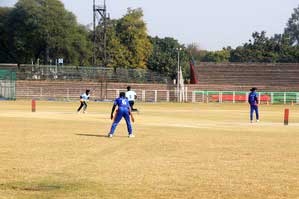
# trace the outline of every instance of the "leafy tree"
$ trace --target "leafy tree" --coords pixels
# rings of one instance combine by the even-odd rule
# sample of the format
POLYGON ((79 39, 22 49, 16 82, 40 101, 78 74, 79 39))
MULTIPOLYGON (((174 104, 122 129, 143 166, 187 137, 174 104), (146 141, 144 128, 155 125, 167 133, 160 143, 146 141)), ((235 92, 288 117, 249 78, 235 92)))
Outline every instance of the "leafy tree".
POLYGON ((225 49, 224 49, 220 51, 215 51, 207 52, 201 59, 201 61, 206 62, 228 62, 230 57, 230 51, 225 49))
POLYGON ((265 31, 260 32, 262 33, 255 32, 252 34, 253 40, 250 40, 242 46, 237 47, 235 50, 231 50, 230 57, 230 61, 235 62, 276 62, 279 58, 279 52, 278 54, 279 45, 276 40, 275 38, 268 38, 265 31))
POLYGON ((287 23, 287 27, 285 29, 284 33, 290 37, 290 45, 294 45, 298 46, 299 44, 299 5, 298 7, 294 9, 294 11, 291 16, 287 23))
POLYGON ((90 41, 91 32, 88 31, 85 26, 79 25, 76 29, 74 34, 73 34, 71 39, 72 43, 71 45, 70 45, 72 49, 71 52, 73 52, 73 56, 72 56, 70 61, 72 64, 77 65, 77 64, 82 66, 91 65, 92 61, 92 51, 93 45, 91 39, 90 41))
POLYGON ((0 41, 0 62, 13 62, 16 56, 13 52, 12 49, 13 49, 9 41, 11 40, 11 38, 7 28, 9 24, 8 23, 8 19, 10 11, 11 13, 12 8, 2 7, 0 7, 0 36, 1 34, 0 41))
POLYGON ((116 68, 118 67, 133 68, 145 68, 147 59, 148 59, 152 52, 152 45, 148 37, 147 32, 146 25, 142 18, 143 16, 143 11, 140 9, 129 9, 126 15, 119 19, 113 19, 107 21, 106 32, 106 53, 107 63, 104 63, 105 58, 103 43, 104 24, 102 22, 97 28, 97 46, 96 50, 97 61, 99 65, 105 65, 116 68))
POLYGON ((266 37, 266 33, 264 30, 260 33, 256 32, 252 34, 253 41, 250 40, 242 46, 237 47, 236 49, 231 51, 230 61, 235 62, 289 62, 287 63, 295 62, 299 62, 299 9, 299 5, 294 11, 288 21, 287 26, 285 29, 284 34, 275 34, 272 38, 266 37))
MULTIPOLYGON (((106 49, 107 61, 106 65, 109 67, 112 67, 116 69, 118 67, 122 67, 129 68, 130 66, 129 60, 129 55, 130 53, 127 47, 121 43, 120 38, 117 36, 116 27, 118 20, 112 19, 114 20, 108 20, 107 23, 106 35, 107 43, 106 49)), ((100 34, 97 34, 97 61, 99 65, 103 66, 105 65, 104 61, 103 42, 102 38, 100 38, 100 34)), ((100 33, 104 31, 104 27, 101 23, 101 25, 97 27, 97 33, 100 33)))
POLYGON ((180 64, 182 68, 184 77, 189 75, 189 56, 187 51, 183 45, 179 44, 180 43, 176 40, 172 38, 168 37, 164 38, 154 37, 150 37, 151 42, 153 46, 153 52, 151 56, 148 60, 147 63, 147 67, 152 70, 165 74, 173 78, 173 79, 176 78, 177 73, 178 57, 178 52, 176 49, 180 48, 183 49, 180 53, 180 64))
POLYGON ((116 35, 119 39, 120 43, 121 44, 126 47, 128 51, 125 55, 129 63, 129 67, 136 68, 146 68, 146 61, 150 56, 152 52, 152 45, 148 37, 147 32, 146 25, 142 18, 143 17, 143 13, 142 9, 130 9, 129 7, 127 14, 123 17, 117 21, 116 28, 116 35))
POLYGON ((39 58, 44 64, 48 64, 50 59, 55 59, 60 57, 64 58, 66 63, 79 64, 87 64, 89 58, 86 58, 91 55, 90 46, 91 43, 86 40, 88 33, 87 31, 77 24, 75 16, 71 12, 66 11, 62 3, 58 0, 19 0, 9 14, 5 28, 6 28, 9 35, 9 41, 11 45, 10 52, 14 52, 14 62, 21 63, 28 63, 33 59, 35 62, 39 58), (81 55, 84 50, 83 59, 81 55))
POLYGON ((297 62, 299 61, 298 52, 297 54, 298 48, 298 46, 291 46, 290 43, 290 37, 286 34, 275 34, 274 36, 270 38, 270 41, 273 43, 274 47, 272 53, 274 53, 275 51, 277 57, 276 61, 279 62, 289 62, 287 63, 297 62))
POLYGON ((205 62, 228 62, 230 57, 230 51, 232 50, 231 47, 223 48, 222 50, 218 51, 214 51, 200 50, 198 46, 195 44, 189 44, 187 47, 187 51, 192 55, 195 60, 205 62))
POLYGON ((208 54, 206 53, 209 53, 209 51, 200 49, 198 45, 194 43, 192 44, 187 45, 187 49, 186 47, 187 52, 189 52, 196 61, 203 61, 204 57, 208 54))

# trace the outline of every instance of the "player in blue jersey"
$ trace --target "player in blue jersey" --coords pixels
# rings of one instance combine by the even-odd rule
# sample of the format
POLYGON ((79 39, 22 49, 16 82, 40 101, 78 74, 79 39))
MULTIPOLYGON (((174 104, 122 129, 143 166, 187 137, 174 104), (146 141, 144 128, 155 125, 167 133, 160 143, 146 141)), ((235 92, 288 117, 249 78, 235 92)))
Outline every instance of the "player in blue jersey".
POLYGON ((252 124, 253 120, 253 112, 255 112, 256 116, 256 121, 259 122, 259 118, 258 103, 259 103, 258 98, 258 94, 256 92, 257 88, 253 87, 255 88, 251 88, 250 91, 251 91, 248 96, 248 102, 250 105, 250 121, 252 124))
POLYGON ((124 117, 125 121, 126 121, 129 137, 131 138, 135 137, 132 132, 132 128, 130 118, 130 114, 133 122, 134 122, 134 118, 132 116, 130 105, 128 101, 128 99, 126 99, 125 94, 124 92, 121 92, 119 96, 119 98, 116 98, 113 105, 111 113, 111 121, 113 118, 113 114, 115 110, 116 106, 118 106, 118 109, 115 115, 114 121, 111 127, 111 129, 108 135, 109 138, 113 137, 114 132, 118 124, 123 117, 124 117))
POLYGON ((83 106, 83 113, 86 113, 87 105, 87 103, 90 97, 90 93, 89 95, 90 90, 86 90, 86 92, 81 95, 80 96, 80 105, 78 109, 77 110, 78 114, 82 108, 83 106))

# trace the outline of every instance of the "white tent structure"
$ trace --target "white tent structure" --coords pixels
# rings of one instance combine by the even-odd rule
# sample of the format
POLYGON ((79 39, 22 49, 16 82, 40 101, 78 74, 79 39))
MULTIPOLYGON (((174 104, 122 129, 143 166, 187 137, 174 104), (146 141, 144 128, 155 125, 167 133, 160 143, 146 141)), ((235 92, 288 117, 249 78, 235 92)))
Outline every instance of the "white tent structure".
POLYGON ((177 88, 176 90, 177 102, 183 102, 187 101, 187 87, 185 90, 184 81, 183 75, 182 73, 182 69, 180 65, 180 52, 182 49, 180 48, 175 49, 178 51, 178 59, 177 76, 177 88))
POLYGON ((186 86, 185 88, 183 75, 181 67, 179 67, 177 79, 178 79, 177 84, 176 93, 177 98, 177 102, 186 102, 187 100, 187 88, 186 86))

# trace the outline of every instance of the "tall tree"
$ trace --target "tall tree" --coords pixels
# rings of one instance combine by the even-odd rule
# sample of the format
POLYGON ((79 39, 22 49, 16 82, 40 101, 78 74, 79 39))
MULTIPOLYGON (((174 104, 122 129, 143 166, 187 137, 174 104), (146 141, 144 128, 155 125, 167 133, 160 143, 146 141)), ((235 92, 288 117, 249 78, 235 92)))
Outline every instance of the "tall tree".
POLYGON ((206 62, 228 62, 230 57, 230 51, 226 49, 222 49, 224 50, 216 51, 211 51, 206 53, 201 59, 201 61, 206 62))
POLYGON ((294 45, 299 46, 299 5, 298 7, 294 9, 294 11, 291 16, 287 23, 287 27, 285 29, 284 33, 290 37, 290 45, 294 45))
POLYGON ((58 0, 19 0, 9 14, 7 21, 6 27, 9 34, 9 40, 15 55, 15 62, 20 63, 28 63, 33 59, 35 62, 39 58, 44 64, 48 64, 50 59, 55 59, 60 57, 64 58, 66 63, 78 64, 82 63, 86 63, 86 58, 83 62, 81 56, 83 50, 88 57, 90 53, 89 46, 91 43, 86 41, 88 32, 77 24, 75 16, 71 13, 65 10, 64 5, 58 0))
POLYGON ((146 61, 150 56, 152 52, 152 44, 151 44, 147 34, 147 30, 146 25, 142 18, 143 17, 143 13, 142 9, 130 9, 129 7, 127 14, 123 17, 117 21, 116 30, 116 34, 119 39, 121 44, 127 48, 128 52, 126 53, 127 59, 129 63, 129 67, 136 68, 146 68, 146 61))
POLYGON ((92 45, 92 40, 90 39, 92 35, 91 32, 86 29, 86 27, 79 25, 75 30, 74 34, 72 36, 71 41, 71 45, 70 45, 72 49, 71 52, 73 52, 73 56, 71 57, 70 58, 70 63, 77 65, 84 66, 91 65, 92 61, 92 49, 93 43, 92 45))
POLYGON ((251 35, 253 39, 246 43, 242 46, 237 47, 235 50, 231 50, 230 53, 230 61, 235 62, 277 62, 277 61, 279 57, 277 50, 278 49, 277 42, 273 39, 270 38, 266 36, 266 31, 261 31, 263 32, 255 32, 251 35))
MULTIPOLYGON (((117 27, 118 20, 114 19, 107 21, 106 34, 107 44, 106 48, 107 60, 107 66, 110 67, 116 68, 121 67, 130 68, 129 55, 130 53, 127 47, 121 43, 120 39, 117 34, 116 29, 116 25, 117 27)), ((96 53, 97 57, 97 61, 99 65, 104 66, 104 55, 103 48, 98 47, 103 45, 102 40, 102 39, 98 33, 97 35, 97 45, 96 43, 97 49, 96 53)), ((104 27, 105 26, 101 25, 97 27, 97 33, 104 31, 104 27)))
POLYGON ((203 61, 203 60, 206 56, 208 52, 209 54, 209 51, 200 49, 199 45, 198 44, 192 43, 193 44, 188 44, 186 49, 188 53, 189 52, 192 55, 195 60, 199 61, 203 61))
POLYGON ((151 56, 149 58, 147 62, 147 67, 152 70, 165 74, 173 78, 173 79, 176 78, 177 73, 178 57, 178 53, 177 49, 182 49, 182 51, 180 51, 180 64, 182 68, 184 76, 188 76, 189 74, 189 57, 188 53, 183 45, 179 44, 179 42, 173 38, 167 37, 166 38, 152 37, 151 42, 153 46, 153 52, 151 56))
POLYGON ((15 62, 12 60, 15 60, 16 56, 13 51, 13 48, 10 42, 11 38, 11 36, 8 31, 7 27, 9 26, 8 21, 9 13, 11 12, 12 8, 2 7, 0 7, 0 49, 0 62, 11 62, 9 63, 15 62))

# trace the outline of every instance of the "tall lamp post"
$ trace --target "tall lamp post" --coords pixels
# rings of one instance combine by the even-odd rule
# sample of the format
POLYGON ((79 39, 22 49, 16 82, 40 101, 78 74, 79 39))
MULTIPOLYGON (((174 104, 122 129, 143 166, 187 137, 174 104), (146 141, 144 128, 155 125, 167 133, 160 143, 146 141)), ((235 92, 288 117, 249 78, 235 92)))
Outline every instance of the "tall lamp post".
POLYGON ((181 48, 176 48, 178 55, 177 54, 178 58, 177 74, 177 101, 180 102, 180 91, 181 93, 180 88, 180 77, 181 77, 180 73, 181 69, 180 64, 180 51, 183 49, 181 48))

